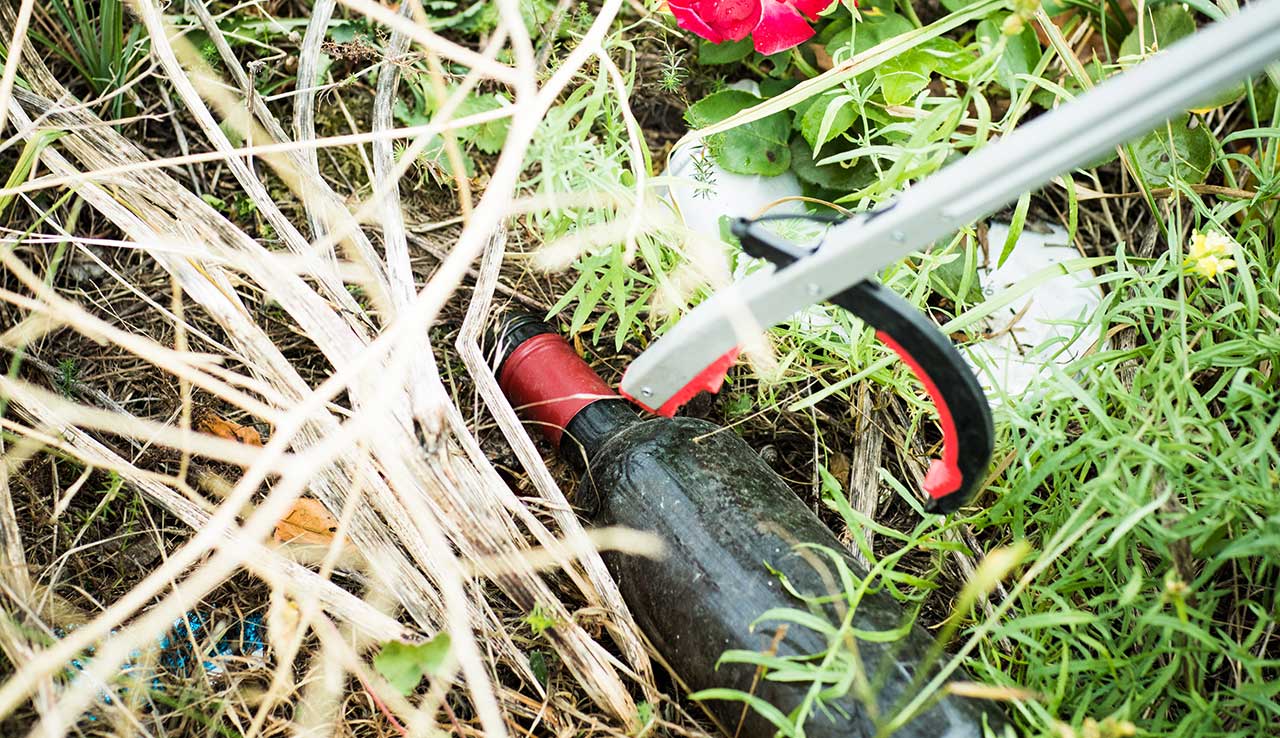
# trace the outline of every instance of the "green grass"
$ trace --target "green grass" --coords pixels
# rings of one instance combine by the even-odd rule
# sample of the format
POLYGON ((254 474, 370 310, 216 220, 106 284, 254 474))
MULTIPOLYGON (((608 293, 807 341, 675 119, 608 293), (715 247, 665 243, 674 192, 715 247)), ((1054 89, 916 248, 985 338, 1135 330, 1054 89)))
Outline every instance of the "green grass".
MULTIPOLYGON (((127 85, 137 76, 146 62, 147 48, 142 26, 133 22, 122 0, 103 0, 99 3, 82 0, 51 0, 42 11, 47 22, 35 24, 30 33, 31 39, 46 53, 71 65, 81 77, 95 97, 111 95, 127 85)), ((128 95, 116 95, 111 97, 108 107, 112 117, 118 118, 133 107, 128 95)))
MULTIPOLYGON (((940 592, 956 529, 969 527, 986 552, 1025 544, 1027 552, 986 607, 963 602, 948 623, 953 663, 988 685, 1019 691, 1008 709, 1021 733, 1039 736, 1254 736, 1275 734, 1280 721, 1280 647, 1274 625, 1280 606, 1275 585, 1280 564, 1280 413, 1275 362, 1280 358, 1280 274, 1275 203, 1280 108, 1272 81, 1261 78, 1222 97, 1222 108, 1171 124, 1126 147, 1127 167, 1112 158, 1074 178, 1093 189, 1165 188, 1179 195, 1135 201, 1119 240, 1093 244, 1102 256, 1077 265, 1094 269, 1107 297, 1090 324, 1112 338, 1112 345, 1048 375, 1040 392, 1007 399, 997 415, 997 462, 1009 460, 982 497, 984 508, 949 520, 928 518, 904 533, 843 510, 849 531, 871 530, 892 541, 865 587, 888 588, 912 610, 956 596, 940 592), (1185 259, 1190 232, 1220 231, 1237 240, 1236 268, 1211 281, 1189 274, 1185 259), (1194 188, 1205 182, 1246 191, 1238 196, 1198 194, 1194 188), (1160 229, 1151 258, 1135 256, 1146 229, 1160 229)), ((826 174, 815 193, 858 211, 887 202, 899 188, 1121 68, 1120 49, 1132 28, 1117 6, 1079 3, 1074 23, 1088 22, 1111 40, 1097 60, 1067 67, 1029 31, 1003 36, 1008 10, 961 25, 931 47, 971 61, 927 68, 908 48, 820 93, 791 99, 788 118, 796 132, 818 140, 826 174), (887 71, 924 71, 946 92, 902 89, 887 71), (916 109, 914 119, 886 113, 887 102, 916 109)), ((835 310, 829 329, 784 323, 773 331, 784 370, 762 380, 742 371, 732 376, 722 413, 782 418, 824 407, 830 419, 845 416, 852 392, 864 381, 906 403, 911 421, 896 437, 929 432, 931 413, 914 379, 855 321, 835 310)), ((577 281, 559 304, 571 328, 644 344, 672 322, 647 307, 659 280, 688 265, 679 234, 658 230, 634 263, 623 260, 624 244, 606 240, 576 261, 577 281)), ((627 216, 623 141, 606 88, 589 80, 563 110, 596 123, 548 138, 544 147, 562 152, 529 186, 542 194, 606 190, 617 208, 554 211, 534 220, 545 238, 627 216)), ((974 324, 990 305, 968 291, 977 261, 976 234, 965 229, 951 243, 883 273, 882 280, 920 305, 931 304, 957 331, 974 324)), ((811 77, 806 61, 741 57, 741 66, 706 66, 668 52, 662 75, 705 81, 721 74, 775 81, 811 77)), ((849 26, 849 10, 837 9, 818 30, 836 62, 896 36, 869 16, 849 26)), ((1074 238, 1084 211, 1099 212, 1099 204, 1077 202, 1074 189, 1021 200, 1012 217, 1019 222, 1032 204, 1056 203, 1074 238)), ((860 9, 901 19, 902 34, 916 26, 908 7, 872 2, 860 9)), ((920 508, 911 481, 883 471, 900 499, 890 505, 920 508)), ((834 452, 833 435, 848 430, 818 423, 820 464, 834 452)), ((839 508, 845 492, 828 476, 827 502, 839 508)), ((832 651, 826 664, 857 670, 856 661, 832 651)), ((1232 8, 1208 5, 1193 16, 1198 23, 1232 8)))
POLYGON ((988 540, 1026 540, 1042 550, 1044 540, 1074 525, 1081 537, 1017 598, 1008 618, 991 627, 971 666, 982 680, 1033 689, 1046 699, 1019 705, 1020 717, 1046 732, 1057 719, 1079 727, 1086 718, 1122 717, 1154 735, 1265 735, 1277 721, 1275 678, 1280 652, 1270 635, 1278 604, 1274 587, 1280 542, 1280 507, 1275 496, 1280 459, 1275 379, 1264 371, 1280 350, 1274 329, 1280 290, 1273 237, 1242 240, 1245 268, 1218 286, 1186 282, 1175 250, 1147 264, 1123 260, 1112 273, 1119 278, 1100 321, 1105 331, 1126 326, 1140 332, 1134 350, 1101 352, 1056 375, 1048 398, 1013 405, 999 419, 1003 437, 999 452, 1012 454, 1015 462, 993 486, 992 506, 967 520, 988 540), (1015 644, 1007 653, 998 639, 1015 644))

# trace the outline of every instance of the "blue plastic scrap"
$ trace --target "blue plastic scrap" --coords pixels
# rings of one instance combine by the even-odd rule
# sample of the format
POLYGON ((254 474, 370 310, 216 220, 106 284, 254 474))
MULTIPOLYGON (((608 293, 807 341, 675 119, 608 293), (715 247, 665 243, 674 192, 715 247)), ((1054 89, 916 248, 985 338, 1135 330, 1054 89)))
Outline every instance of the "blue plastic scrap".
MULTIPOLYGON (((165 671, 174 674, 186 674, 193 663, 198 662, 209 675, 220 675, 225 671, 219 662, 230 656, 261 662, 265 660, 266 648, 262 615, 255 614, 234 622, 210 645, 206 646, 210 617, 195 611, 189 611, 182 617, 177 619, 169 630, 156 639, 156 646, 160 653, 159 662, 165 671)), ((96 652, 96 647, 88 646, 80 657, 71 658, 68 674, 73 680, 84 670, 96 652)), ((121 673, 129 674, 141 671, 142 652, 135 650, 121 667, 121 673)), ((164 691, 163 674, 155 674, 149 682, 152 691, 164 691)), ((100 700, 105 704, 112 704, 111 695, 104 691, 100 700)), ((68 632, 56 627, 53 634, 60 639, 68 632)), ((126 692, 128 688, 120 688, 119 692, 126 692)), ((134 673, 135 680, 141 675, 134 673)))

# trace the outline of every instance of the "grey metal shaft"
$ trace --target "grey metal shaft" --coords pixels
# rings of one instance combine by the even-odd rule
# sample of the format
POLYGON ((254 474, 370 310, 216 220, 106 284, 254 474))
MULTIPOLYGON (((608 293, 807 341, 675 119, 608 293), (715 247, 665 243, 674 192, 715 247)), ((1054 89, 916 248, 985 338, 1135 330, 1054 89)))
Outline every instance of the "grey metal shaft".
MULTIPOLYGON (((1248 5, 1235 17, 1209 26, 1146 61, 1110 79, 1058 110, 1026 123, 994 145, 986 146, 904 194, 896 206, 911 204, 942 216, 941 236, 1012 201, 1025 192, 1048 184, 1054 176, 1091 163, 1116 146, 1148 133, 1164 121, 1280 58, 1280 1, 1266 0, 1248 5)), ((832 241, 838 243, 839 228, 831 233, 832 241)))
POLYGON ((1257 0, 1227 20, 1213 24, 1063 106, 1019 127, 1016 131, 936 173, 895 198, 891 207, 868 218, 857 218, 830 230, 818 252, 774 273, 757 273, 719 292, 692 311, 634 361, 621 382, 623 390, 653 408, 663 404, 705 368, 750 335, 744 332, 774 325, 807 306, 832 295, 1008 203, 1025 192, 1047 185, 1058 174, 1089 164, 1111 148, 1153 130, 1158 124, 1280 58, 1280 0, 1257 0))

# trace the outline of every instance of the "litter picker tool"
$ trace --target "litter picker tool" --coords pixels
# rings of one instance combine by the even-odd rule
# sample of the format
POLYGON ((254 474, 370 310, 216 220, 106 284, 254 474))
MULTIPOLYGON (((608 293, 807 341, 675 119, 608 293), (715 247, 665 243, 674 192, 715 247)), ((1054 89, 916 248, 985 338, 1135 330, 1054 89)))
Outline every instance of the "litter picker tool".
POLYGON ((1280 58, 1280 0, 1259 0, 1244 7, 1238 14, 1205 28, 1056 109, 1042 115, 902 192, 888 205, 832 226, 817 249, 800 248, 777 237, 757 220, 739 220, 733 228, 748 253, 768 259, 776 268, 758 271, 705 300, 634 360, 623 377, 620 391, 650 411, 669 416, 700 390, 717 392, 742 340, 822 300, 837 304, 862 318, 916 372, 936 405, 944 437, 943 458, 933 461, 924 483, 930 512, 952 512, 967 500, 987 472, 993 445, 990 409, 979 384, 953 344, 922 314, 874 280, 874 275, 888 265, 930 245, 1075 168, 1088 165, 1110 149, 1145 134, 1163 122, 1280 58))

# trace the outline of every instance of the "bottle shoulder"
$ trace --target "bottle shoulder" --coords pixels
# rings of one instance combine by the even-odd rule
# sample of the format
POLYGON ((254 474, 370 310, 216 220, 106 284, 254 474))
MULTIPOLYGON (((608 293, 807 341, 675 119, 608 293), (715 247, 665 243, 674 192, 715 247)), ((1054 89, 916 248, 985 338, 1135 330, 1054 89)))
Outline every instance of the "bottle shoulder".
POLYGON ((692 441, 701 435, 719 434, 726 433, 733 435, 730 431, 709 421, 696 418, 682 417, 651 417, 642 419, 624 428, 612 437, 601 449, 602 454, 607 452, 615 454, 625 451, 638 452, 668 441, 692 441))
MULTIPOLYGON (((765 519, 777 519, 781 522, 808 525, 812 516, 787 485, 753 448, 731 430, 707 421, 693 418, 652 418, 623 429, 601 447, 590 463, 589 470, 593 481, 600 490, 624 494, 642 504, 665 504, 688 505, 702 516, 712 515, 725 523, 742 525, 765 519)), ((624 500, 615 500, 613 507, 625 506, 624 500)))

